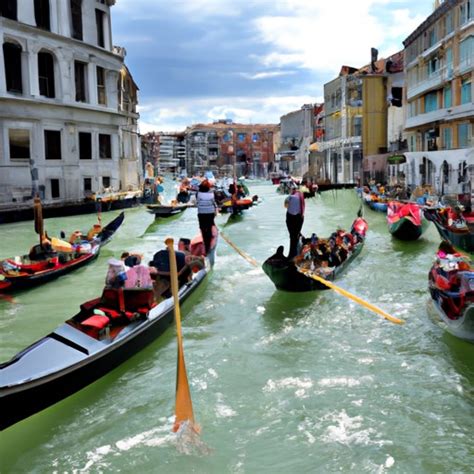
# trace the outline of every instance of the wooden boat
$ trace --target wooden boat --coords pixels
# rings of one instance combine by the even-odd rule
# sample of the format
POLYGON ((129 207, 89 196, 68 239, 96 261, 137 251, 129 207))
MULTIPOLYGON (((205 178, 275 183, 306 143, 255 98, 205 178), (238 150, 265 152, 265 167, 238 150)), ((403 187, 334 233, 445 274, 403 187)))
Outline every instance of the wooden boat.
POLYGON ((364 191, 361 191, 361 196, 363 203, 367 205, 371 209, 375 211, 380 212, 386 213, 388 205, 389 199, 383 196, 373 193, 368 193, 364 191))
POLYGON ((429 274, 429 289, 432 300, 433 306, 437 314, 443 322, 446 330, 455 336, 464 340, 474 343, 474 267, 471 261, 458 255, 447 255, 440 259, 438 251, 438 259, 432 267, 429 274))
MULTIPOLYGON (((2 411, 0 418, 0 431, 60 401, 104 376, 160 336, 173 321, 174 301, 168 289, 162 292, 162 287, 155 282, 154 288, 105 288, 100 297, 82 304, 78 313, 49 334, 17 354, 9 361, 0 365, 0 404, 2 411), (157 301, 156 296, 159 289, 161 295, 157 301)), ((185 280, 180 279, 179 298, 181 303, 189 298, 205 279, 213 266, 217 237, 211 252, 207 257, 195 256, 193 261, 183 267, 177 251, 177 259, 179 274, 186 270, 189 275, 185 280)), ((168 264, 168 272, 157 270, 160 279, 169 279, 169 260, 163 259, 162 252, 168 257, 168 250, 163 250, 156 253, 153 262, 168 264)), ((202 246, 202 240, 196 239, 193 244, 202 246)))
MULTIPOLYGON (((277 289, 289 291, 306 291, 327 289, 326 286, 304 274, 300 270, 309 270, 327 280, 335 280, 357 256, 362 251, 368 226, 367 222, 362 217, 357 217, 353 223, 349 233, 343 232, 344 236, 338 235, 341 231, 335 232, 329 239, 319 239, 314 242, 307 238, 301 254, 293 259, 288 259, 283 253, 283 246, 279 247, 274 255, 268 258, 263 264, 263 269, 273 282, 277 289), (327 246, 332 237, 337 242, 338 237, 352 241, 348 245, 343 244, 345 258, 329 256, 328 265, 318 257, 318 247, 322 244, 327 246)), ((342 249, 339 243, 338 249, 342 249)))
POLYGON ((246 210, 253 206, 254 202, 252 198, 241 198, 233 202, 231 199, 224 201, 219 205, 221 213, 230 213, 234 215, 243 213, 242 211, 246 210))
POLYGON ((35 246, 36 257, 32 258, 33 254, 7 259, 0 261, 0 277, 4 277, 0 282, 0 292, 9 292, 21 289, 25 289, 48 282, 85 265, 96 259, 99 255, 100 250, 112 237, 124 220, 124 213, 122 212, 90 240, 83 240, 74 247, 72 251, 53 251, 45 253, 40 245, 35 246))
POLYGON ((470 253, 474 253, 474 212, 456 211, 451 208, 424 208, 424 216, 434 223, 442 239, 446 240, 459 249, 470 253))
POLYGON ((160 217, 165 218, 177 215, 182 213, 190 206, 186 204, 167 205, 157 204, 151 204, 147 206, 148 212, 154 214, 156 218, 160 217))
POLYGON ((387 222, 390 234, 401 240, 416 240, 421 236, 428 226, 429 222, 424 218, 421 206, 415 203, 395 201, 389 201, 387 209, 387 222))

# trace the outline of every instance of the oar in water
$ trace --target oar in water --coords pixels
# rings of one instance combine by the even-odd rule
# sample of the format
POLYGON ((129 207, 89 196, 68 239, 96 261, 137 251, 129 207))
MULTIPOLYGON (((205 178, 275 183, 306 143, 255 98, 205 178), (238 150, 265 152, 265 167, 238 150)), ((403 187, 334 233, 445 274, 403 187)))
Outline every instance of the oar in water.
POLYGON ((220 234, 222 238, 226 241, 226 243, 230 246, 240 255, 248 262, 252 265, 256 267, 260 266, 259 265, 257 261, 248 255, 236 246, 221 230, 220 234))
POLYGON ((165 242, 169 252, 170 272, 171 288, 174 300, 174 309, 177 332, 178 353, 177 368, 176 394, 175 413, 175 421, 173 431, 177 432, 182 424, 187 423, 196 433, 200 431, 199 427, 195 423, 190 390, 185 366, 183 342, 179 299, 178 274, 176 261, 176 257, 174 249, 174 242, 172 238, 168 238, 165 242))
POLYGON ((404 324, 404 321, 393 316, 392 316, 374 305, 365 301, 361 298, 334 284, 315 274, 309 270, 301 269, 297 267, 298 271, 306 276, 315 280, 323 284, 329 288, 350 299, 372 311, 378 314, 384 318, 396 324, 404 324))

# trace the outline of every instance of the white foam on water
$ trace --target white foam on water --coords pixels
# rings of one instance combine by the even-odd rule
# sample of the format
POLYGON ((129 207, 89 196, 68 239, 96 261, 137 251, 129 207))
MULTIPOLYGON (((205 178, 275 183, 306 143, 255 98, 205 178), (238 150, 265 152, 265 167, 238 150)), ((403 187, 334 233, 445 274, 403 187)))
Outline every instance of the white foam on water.
POLYGON ((373 438, 378 434, 374 428, 363 428, 363 423, 364 419, 361 415, 350 417, 344 409, 343 411, 330 413, 322 418, 322 424, 330 423, 325 429, 323 434, 320 438, 323 442, 330 443, 337 443, 345 445, 373 445, 380 446, 393 443, 373 438))
POLYGON ((224 404, 218 403, 215 408, 216 416, 219 418, 225 418, 232 417, 237 415, 237 412, 230 407, 224 404))
POLYGON ((313 387, 313 381, 308 377, 299 378, 297 377, 289 377, 274 381, 271 379, 269 379, 263 388, 263 391, 269 393, 274 392, 278 390, 290 388, 292 389, 296 388, 297 390, 295 393, 299 390, 305 390, 313 387))
POLYGON ((318 381, 318 385, 324 387, 352 387, 361 385, 363 383, 368 383, 373 382, 373 377, 368 375, 367 376, 363 376, 358 379, 353 377, 340 377, 324 378, 318 381))
POLYGON ((263 275, 264 273, 262 268, 260 267, 256 267, 258 268, 254 268, 246 272, 245 274, 250 276, 257 275, 263 275))
POLYGON ((266 310, 267 309, 263 306, 257 306, 257 308, 256 309, 258 314, 264 314, 266 310))
POLYGON ((358 363, 368 365, 370 365, 374 363, 374 359, 370 357, 366 357, 364 358, 360 358, 358 359, 358 363))
POLYGON ((351 404, 355 406, 360 407, 363 405, 363 400, 361 399, 357 400, 355 400, 351 401, 351 404))
POLYGON ((385 462, 385 467, 387 468, 391 468, 395 463, 395 461, 393 457, 389 455, 387 458, 387 460, 385 462))
POLYGON ((218 374, 217 373, 214 369, 210 368, 209 367, 208 372, 212 377, 217 379, 218 378, 218 374))

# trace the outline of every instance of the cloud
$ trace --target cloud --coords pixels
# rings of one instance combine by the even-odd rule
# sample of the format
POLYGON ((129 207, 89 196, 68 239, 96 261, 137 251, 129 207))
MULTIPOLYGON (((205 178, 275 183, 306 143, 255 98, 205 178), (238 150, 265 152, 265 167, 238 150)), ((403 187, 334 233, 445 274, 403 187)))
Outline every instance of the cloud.
POLYGON ((245 72, 240 73, 241 76, 247 79, 254 80, 264 79, 268 78, 281 76, 292 75, 296 74, 296 71, 286 70, 288 71, 271 71, 255 73, 243 73, 245 72))

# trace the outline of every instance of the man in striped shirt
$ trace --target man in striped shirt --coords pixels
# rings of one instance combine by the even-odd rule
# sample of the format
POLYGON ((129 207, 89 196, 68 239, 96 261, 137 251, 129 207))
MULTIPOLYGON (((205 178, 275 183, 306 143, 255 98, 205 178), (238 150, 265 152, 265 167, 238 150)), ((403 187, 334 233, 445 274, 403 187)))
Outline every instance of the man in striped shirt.
POLYGON ((294 188, 289 196, 285 200, 285 207, 287 208, 286 223, 290 237, 290 249, 288 258, 294 258, 297 254, 297 246, 304 220, 305 203, 303 193, 296 188, 294 188))

